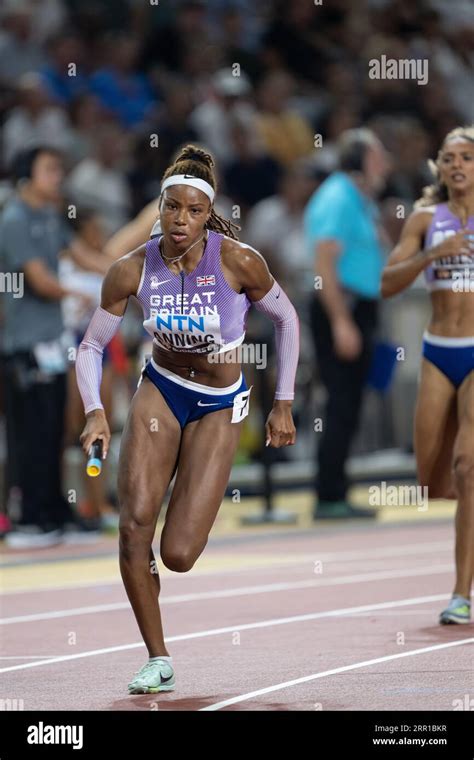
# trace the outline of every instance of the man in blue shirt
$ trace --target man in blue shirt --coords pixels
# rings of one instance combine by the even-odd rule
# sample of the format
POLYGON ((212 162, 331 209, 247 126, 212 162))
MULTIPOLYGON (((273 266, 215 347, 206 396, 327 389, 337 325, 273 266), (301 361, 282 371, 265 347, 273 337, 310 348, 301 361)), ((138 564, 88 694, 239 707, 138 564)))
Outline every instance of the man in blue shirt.
POLYGON ((374 511, 357 509, 346 501, 347 483, 345 465, 351 443, 357 428, 364 386, 371 359, 383 260, 377 225, 377 209, 372 199, 383 186, 389 165, 384 148, 374 134, 366 129, 353 129, 342 134, 340 141, 340 171, 333 173, 315 192, 305 210, 305 234, 315 258, 315 293, 311 302, 311 324, 321 378, 328 395, 322 426, 322 434, 318 451, 318 502, 313 518, 373 517, 374 511))

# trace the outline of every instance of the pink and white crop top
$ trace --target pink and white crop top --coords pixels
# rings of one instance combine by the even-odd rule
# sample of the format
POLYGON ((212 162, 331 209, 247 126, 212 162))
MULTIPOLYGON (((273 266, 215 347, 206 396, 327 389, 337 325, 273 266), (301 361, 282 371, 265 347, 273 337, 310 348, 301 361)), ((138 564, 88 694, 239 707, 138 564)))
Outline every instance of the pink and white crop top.
MULTIPOLYGON (((439 290, 453 290, 457 292, 472 292, 469 286, 474 280, 474 254, 461 254, 454 256, 442 258, 431 263, 425 270, 425 279, 427 287, 430 291, 439 290), (454 287, 456 283, 460 287, 454 287)), ((425 250, 440 244, 443 240, 455 234, 462 229, 462 224, 459 218, 452 213, 446 202, 432 207, 434 211, 430 224, 425 237, 425 250)), ((474 217, 470 216, 468 221, 467 229, 474 230, 474 217)))
POLYGON ((239 294, 227 282, 222 271, 220 254, 223 235, 210 230, 203 255, 195 269, 190 273, 174 274, 164 263, 159 250, 161 235, 148 241, 142 273, 136 296, 143 308, 144 318, 143 326, 156 345, 166 350, 181 351, 196 353, 225 352, 241 344, 245 337, 247 314, 252 303, 245 293, 239 294))

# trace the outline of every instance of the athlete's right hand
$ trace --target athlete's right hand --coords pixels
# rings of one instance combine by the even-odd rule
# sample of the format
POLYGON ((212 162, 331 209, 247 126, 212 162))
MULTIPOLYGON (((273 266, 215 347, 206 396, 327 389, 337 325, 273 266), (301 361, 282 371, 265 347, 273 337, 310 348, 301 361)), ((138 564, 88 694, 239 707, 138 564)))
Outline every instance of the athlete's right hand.
POLYGON ((86 415, 86 424, 80 438, 81 443, 86 455, 89 455, 89 450, 93 442, 98 439, 102 440, 102 459, 106 458, 109 446, 111 434, 103 409, 96 409, 86 415))
POLYGON ((463 229, 452 235, 446 238, 439 244, 431 248, 426 251, 426 262, 428 264, 441 258, 456 256, 463 254, 467 255, 474 253, 474 230, 463 229), (468 236, 472 236, 470 240, 468 236))
POLYGON ((341 360, 348 361, 354 360, 360 355, 362 348, 362 336, 358 327, 354 321, 346 317, 339 317, 332 324, 332 334, 334 346, 334 350, 336 354, 341 360))

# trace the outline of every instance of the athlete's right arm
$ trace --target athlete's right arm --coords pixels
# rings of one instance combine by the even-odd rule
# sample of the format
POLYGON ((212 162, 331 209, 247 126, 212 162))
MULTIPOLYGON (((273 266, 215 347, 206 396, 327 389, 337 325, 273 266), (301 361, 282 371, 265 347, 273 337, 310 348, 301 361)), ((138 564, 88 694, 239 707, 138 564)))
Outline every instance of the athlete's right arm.
POLYGON ((103 351, 120 327, 129 297, 137 292, 143 264, 143 247, 117 260, 110 268, 103 282, 101 304, 94 313, 77 353, 76 372, 78 387, 83 401, 86 417, 86 424, 80 439, 84 450, 87 454, 91 445, 97 439, 103 440, 103 456, 105 460, 110 440, 110 432, 100 397, 103 351))
POLYGON ((458 255, 464 252, 469 253, 470 249, 466 237, 468 230, 462 230, 446 238, 439 244, 427 250, 423 250, 423 241, 432 217, 431 213, 423 209, 413 211, 407 220, 403 228, 399 242, 394 248, 382 273, 381 294, 383 298, 388 298, 402 291, 412 284, 418 275, 433 262, 440 258, 458 255))
POLYGON ((431 212, 414 210, 410 215, 405 223, 398 243, 391 253, 382 274, 381 293, 383 298, 388 298, 407 288, 425 268, 428 263, 425 253, 422 249, 424 237, 432 217, 431 212))

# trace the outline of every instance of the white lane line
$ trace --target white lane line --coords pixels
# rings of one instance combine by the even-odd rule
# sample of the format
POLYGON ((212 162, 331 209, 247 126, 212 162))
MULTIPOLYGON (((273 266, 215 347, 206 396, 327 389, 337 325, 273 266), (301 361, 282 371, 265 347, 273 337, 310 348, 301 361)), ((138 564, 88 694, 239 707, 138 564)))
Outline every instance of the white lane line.
MULTIPOLYGON (((230 626, 167 637, 166 642, 191 640, 240 631, 263 628, 269 628, 275 626, 309 621, 319 619, 342 616, 362 612, 381 610, 438 601, 446 600, 446 594, 440 594, 392 601, 331 610, 288 617, 271 619, 239 625, 237 622, 230 626)), ((36 662, 22 664, 0 669, 0 673, 26 669, 43 665, 65 662, 83 658, 144 647, 143 641, 134 643, 92 650, 70 655, 65 655, 36 662)))
POLYGON ((59 655, 52 654, 50 655, 42 654, 44 655, 1 655, 0 660, 6 660, 11 659, 15 660, 22 659, 35 659, 54 658, 59 655))
MULTIPOLYGON (((215 569, 193 569, 191 577, 210 577, 249 572, 256 570, 262 571, 294 566, 308 562, 336 562, 364 560, 404 557, 415 555, 445 552, 452 552, 452 543, 444 541, 425 544, 410 544, 400 547, 384 547, 370 549, 370 557, 368 557, 368 549, 363 550, 319 553, 316 549, 313 553, 301 554, 296 557, 289 557, 285 562, 280 559, 276 562, 267 565, 255 564, 249 564, 244 567, 215 569)), ((54 586, 48 585, 31 587, 31 585, 7 590, 0 590, 0 597, 20 594, 90 588, 99 588, 123 583, 119 575, 117 578, 99 581, 84 581, 54 586)), ((188 574, 172 573, 165 570, 164 578, 170 578, 179 582, 187 580, 188 574)))
MULTIPOLYGON (((409 568, 354 575, 338 576, 323 579, 298 581, 239 587, 230 589, 174 595, 160 597, 160 604, 171 604, 225 598, 229 598, 257 594, 311 588, 344 585, 409 577, 425 576, 445 573, 453 570, 452 563, 438 566, 409 568)), ((26 615, 16 616, 0 619, 0 625, 7 625, 34 622, 107 612, 129 609, 131 604, 127 601, 106 604, 51 611, 26 615)))
POLYGON ((227 706, 248 700, 252 698, 290 687, 318 679, 351 671, 357 669, 395 660, 406 657, 419 655, 457 646, 461 646, 474 643, 474 637, 440 644, 408 651, 391 655, 384 656, 325 671, 267 687, 219 702, 200 709, 200 711, 215 711, 227 706))

